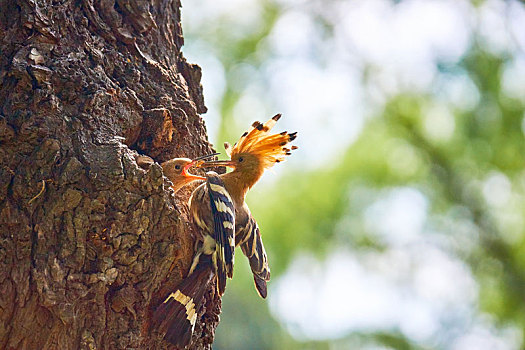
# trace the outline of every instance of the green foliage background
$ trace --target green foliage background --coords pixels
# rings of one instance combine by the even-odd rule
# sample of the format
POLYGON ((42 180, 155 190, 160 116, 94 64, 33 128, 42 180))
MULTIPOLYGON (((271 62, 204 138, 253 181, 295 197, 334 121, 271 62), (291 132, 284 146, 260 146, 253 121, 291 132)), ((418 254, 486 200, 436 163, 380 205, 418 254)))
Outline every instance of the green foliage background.
MULTIPOLYGON (((373 201, 380 200, 395 188, 413 188, 423 194, 428 204, 424 235, 437 232, 443 243, 438 248, 465 262, 478 285, 476 315, 488 315, 494 327, 510 327, 522 335, 525 328, 525 139, 524 135, 525 85, 522 96, 511 95, 502 86, 504 70, 517 56, 524 57, 523 49, 495 51, 478 35, 479 28, 474 27, 469 48, 459 61, 438 63, 439 79, 461 76, 472 83, 478 96, 470 108, 460 108, 443 99, 441 91, 399 91, 382 104, 372 108, 357 139, 335 160, 329 158, 325 165, 314 168, 285 162, 286 171, 274 182, 257 185, 248 198, 251 210, 258 220, 271 263, 272 284, 282 276, 297 256, 309 253, 321 262, 341 246, 359 255, 368 252, 383 253, 390 244, 365 224, 364 213, 373 201), (445 107, 453 114, 454 128, 452 136, 444 139, 434 137, 425 124, 426 112, 436 105, 445 107), (511 186, 510 199, 500 206, 489 203, 483 193, 487 180, 495 176, 511 186)), ((412 339, 398 329, 372 329, 368 331, 350 331, 340 337, 315 340, 291 335, 286 325, 277 320, 265 301, 259 299, 255 291, 247 263, 238 251, 234 281, 229 282, 223 302, 223 311, 214 349, 450 349, 451 337, 443 334, 424 340, 412 339)), ((220 62, 224 70, 224 89, 216 106, 220 115, 217 140, 234 142, 252 120, 246 119, 241 123, 234 115, 235 107, 248 82, 255 80, 263 87, 268 85, 260 65, 273 57, 265 42, 279 18, 286 10, 282 3, 266 0, 259 0, 259 20, 238 30, 225 18, 215 18, 196 28, 185 22, 186 45, 197 42, 220 62), (252 77, 239 76, 239 63, 251 68, 252 77)), ((331 20, 312 13, 327 45, 331 39, 331 20)), ((374 67, 364 65, 361 86, 366 87, 374 73, 374 67)), ((267 96, 261 96, 262 103, 272 105, 267 96)), ((481 6, 484 1, 475 1, 474 6, 481 6)), ((205 93, 214 88, 204 85, 205 93)), ((453 330, 457 325, 442 326, 453 330)))

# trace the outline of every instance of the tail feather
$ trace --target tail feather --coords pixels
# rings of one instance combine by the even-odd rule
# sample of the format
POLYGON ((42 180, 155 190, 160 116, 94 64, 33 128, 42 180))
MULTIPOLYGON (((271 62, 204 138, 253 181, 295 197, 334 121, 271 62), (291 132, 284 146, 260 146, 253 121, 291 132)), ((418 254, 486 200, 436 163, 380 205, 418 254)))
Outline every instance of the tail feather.
POLYGON ((153 315, 152 322, 152 326, 160 331, 165 333, 164 339, 173 344, 183 348, 189 344, 196 323, 197 315, 202 303, 204 294, 207 289, 206 287, 214 275, 210 262, 200 263, 192 274, 185 278, 177 287, 175 291, 166 296, 163 302, 158 306, 153 315))

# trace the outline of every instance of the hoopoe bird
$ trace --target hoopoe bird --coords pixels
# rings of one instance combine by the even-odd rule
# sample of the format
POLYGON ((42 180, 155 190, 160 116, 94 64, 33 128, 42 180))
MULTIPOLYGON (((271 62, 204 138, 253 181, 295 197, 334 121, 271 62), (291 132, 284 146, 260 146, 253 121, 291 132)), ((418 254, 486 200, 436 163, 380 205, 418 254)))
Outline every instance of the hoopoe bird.
POLYGON ((287 145, 296 138, 297 132, 289 133, 285 131, 271 136, 269 132, 280 118, 282 114, 277 114, 265 123, 254 122, 251 129, 243 134, 240 139, 232 148, 229 144, 225 142, 225 149, 231 160, 215 161, 207 161, 198 165, 199 167, 222 166, 232 167, 233 171, 221 175, 211 172, 206 173, 209 181, 211 175, 214 181, 200 186, 194 191, 190 200, 190 210, 196 223, 206 235, 201 239, 204 243, 196 253, 192 268, 196 265, 200 255, 212 249, 206 242, 210 240, 206 234, 210 234, 214 227, 228 231, 224 238, 222 243, 218 244, 217 266, 219 270, 218 287, 221 296, 224 291, 225 278, 221 274, 221 266, 226 276, 231 278, 233 265, 234 246, 240 246, 244 255, 248 258, 254 279, 256 290, 263 299, 267 297, 267 283, 270 279, 270 270, 260 231, 256 221, 253 217, 245 201, 247 192, 260 178, 266 169, 271 168, 274 164, 284 161, 286 156, 291 155, 291 151, 298 147, 287 145), (217 198, 216 202, 210 205, 208 197, 217 198), (223 257, 227 258, 231 255, 231 261, 220 262, 223 257), (234 242, 230 241, 232 233, 233 228, 234 242), (233 201, 233 211, 229 203, 229 200, 233 201), (232 210, 235 218, 230 218, 232 210))
POLYGON ((236 246, 240 245, 243 252, 248 258, 258 293, 264 299, 267 295, 267 283, 270 278, 270 271, 266 254, 258 226, 245 202, 247 192, 259 179, 265 170, 284 160, 297 146, 285 147, 296 138, 296 133, 283 132, 275 135, 267 134, 282 115, 278 114, 264 124, 257 122, 253 123, 250 131, 244 133, 232 149, 226 142, 225 149, 232 160, 225 161, 209 161, 194 163, 195 167, 205 167, 226 166, 235 168, 232 172, 220 175, 212 171, 206 173, 206 182, 195 189, 190 198, 190 211, 195 222, 200 229, 197 233, 196 249, 191 267, 187 277, 181 283, 175 292, 170 294, 154 313, 153 323, 165 332, 165 340, 184 348, 190 342, 207 283, 215 277, 216 283, 216 291, 220 297, 225 293, 226 278, 233 278, 234 252, 236 246))
MULTIPOLYGON (((204 261, 182 281, 163 301, 157 308, 153 315, 152 326, 165 333, 164 339, 173 344, 184 348, 189 342, 196 323, 198 310, 206 289, 205 287, 214 275, 211 262, 204 261)), ((175 193, 185 186, 194 181, 203 180, 207 179, 204 177, 189 173, 189 170, 193 167, 203 163, 205 159, 218 155, 220 153, 215 153, 192 159, 184 158, 177 158, 161 163, 164 173, 170 180, 175 193)))

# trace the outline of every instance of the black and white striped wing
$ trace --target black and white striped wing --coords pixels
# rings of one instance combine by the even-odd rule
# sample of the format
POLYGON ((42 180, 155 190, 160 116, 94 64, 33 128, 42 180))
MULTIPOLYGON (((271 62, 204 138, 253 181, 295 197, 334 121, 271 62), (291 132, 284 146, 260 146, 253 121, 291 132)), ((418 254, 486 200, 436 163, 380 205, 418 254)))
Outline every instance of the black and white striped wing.
POLYGON ((212 213, 214 224, 213 238, 215 239, 217 247, 216 250, 217 277, 218 283, 218 289, 221 296, 224 292, 226 283, 226 277, 233 278, 234 253, 235 249, 235 211, 233 202, 222 181, 218 174, 214 172, 207 172, 207 185, 210 201, 210 206, 212 213))
POLYGON ((254 218, 250 216, 248 223, 243 229, 245 235, 243 240, 240 244, 242 250, 245 256, 248 258, 254 279, 254 282, 258 293, 262 298, 266 298, 267 294, 267 283, 270 279, 270 270, 268 260, 262 240, 262 237, 258 225, 254 218))

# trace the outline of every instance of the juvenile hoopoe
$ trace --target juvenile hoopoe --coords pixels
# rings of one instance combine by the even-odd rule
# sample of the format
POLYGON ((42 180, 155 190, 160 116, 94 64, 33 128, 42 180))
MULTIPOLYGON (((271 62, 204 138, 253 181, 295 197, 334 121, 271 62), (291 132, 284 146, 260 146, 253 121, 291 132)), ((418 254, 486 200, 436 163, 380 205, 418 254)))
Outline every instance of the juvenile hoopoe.
MULTIPOLYGON (((206 173, 209 180, 212 175, 215 182, 199 186, 194 192, 190 200, 190 209, 195 221, 205 234, 201 239, 204 243, 196 253, 193 266, 195 266, 200 254, 211 248, 206 243, 207 238, 214 226, 227 229, 234 229, 234 236, 235 246, 240 245, 244 255, 248 257, 256 288, 262 299, 267 297, 267 283, 270 279, 270 270, 267 257, 257 223, 253 217, 245 201, 247 192, 261 177, 265 169, 272 167, 276 163, 282 162, 296 147, 287 145, 296 138, 296 132, 290 133, 285 131, 271 136, 269 132, 282 115, 278 114, 265 123, 254 122, 251 129, 243 134, 238 142, 232 147, 225 142, 226 151, 231 159, 223 161, 207 161, 198 165, 199 167, 220 166, 225 166, 233 168, 231 172, 220 175, 210 172, 206 173), (220 215, 227 217, 231 214, 231 209, 227 204, 231 197, 234 208, 234 219, 220 217, 220 215), (208 197, 217 197, 218 201, 210 206, 208 197)), ((233 241, 229 244, 223 245, 219 244, 217 258, 232 256, 230 268, 229 261, 224 261, 225 270, 228 277, 232 274, 233 264, 233 241), (223 248, 224 252, 219 251, 223 248)), ((225 281, 219 277, 219 292, 223 293, 225 281)), ((230 239, 232 232, 223 237, 230 239)), ((218 261, 219 268, 222 262, 218 261)))
MULTIPOLYGON (((152 326, 165 333, 165 339, 174 344, 183 347, 187 345, 191 339, 192 332, 195 326, 198 311, 206 289, 205 287, 214 275, 211 261, 202 261, 197 268, 184 279, 164 300, 157 308, 153 315, 152 322, 152 326)), ((206 180, 206 178, 201 176, 195 175, 188 172, 191 167, 199 165, 206 159, 219 154, 215 153, 192 159, 184 158, 177 158, 169 160, 161 164, 164 174, 169 178, 172 183, 172 188, 176 192, 184 186, 196 180, 206 180)))
POLYGON ((192 159, 184 158, 175 158, 162 163, 161 164, 165 176, 169 178, 172 183, 172 187, 175 193, 179 190, 184 186, 194 181, 199 180, 206 180, 206 178, 204 177, 188 173, 189 169, 194 166, 196 166, 203 163, 205 159, 210 158, 219 154, 220 153, 215 153, 206 155, 192 159))

